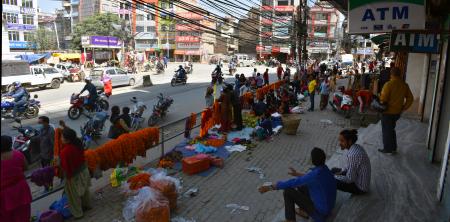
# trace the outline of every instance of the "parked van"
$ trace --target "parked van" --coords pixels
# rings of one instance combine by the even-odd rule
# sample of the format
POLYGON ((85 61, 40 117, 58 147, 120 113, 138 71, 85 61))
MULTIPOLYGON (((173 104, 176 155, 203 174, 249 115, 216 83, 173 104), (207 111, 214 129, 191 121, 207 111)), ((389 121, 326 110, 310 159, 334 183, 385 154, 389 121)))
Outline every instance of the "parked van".
POLYGON ((46 88, 48 85, 52 88, 59 88, 64 79, 62 74, 57 70, 51 66, 45 65, 30 66, 26 61, 16 60, 6 60, 2 62, 2 73, 1 71, 2 92, 9 91, 12 83, 16 81, 21 82, 23 86, 28 87, 38 87, 42 89, 46 88))
POLYGON ((245 67, 250 66, 252 67, 256 65, 256 61, 248 55, 246 54, 237 54, 233 57, 237 59, 237 65, 240 67, 245 67))

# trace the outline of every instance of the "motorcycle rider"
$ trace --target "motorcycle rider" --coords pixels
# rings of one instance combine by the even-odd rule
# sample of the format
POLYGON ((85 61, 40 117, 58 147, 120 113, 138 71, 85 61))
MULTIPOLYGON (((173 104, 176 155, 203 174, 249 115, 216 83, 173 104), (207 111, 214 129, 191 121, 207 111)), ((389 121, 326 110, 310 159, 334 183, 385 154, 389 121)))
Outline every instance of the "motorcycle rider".
POLYGON ((163 69, 164 71, 164 67, 165 69, 163 62, 162 64, 161 59, 159 59, 156 65, 156 67, 157 69, 162 71, 163 69))
POLYGON ((185 79, 186 77, 186 71, 181 64, 180 66, 179 64, 179 68, 180 69, 176 70, 178 80, 179 79, 185 79))
POLYGON ((95 85, 92 84, 92 79, 89 77, 85 77, 85 82, 86 84, 79 94, 79 95, 83 93, 84 91, 88 91, 89 95, 87 101, 87 106, 92 108, 92 110, 95 110, 95 102, 98 98, 99 97, 95 85))
POLYGON ((16 117, 17 113, 19 110, 19 108, 27 103, 29 99, 29 94, 25 88, 23 87, 19 81, 16 81, 12 83, 13 87, 13 90, 9 93, 5 95, 14 99, 14 106, 12 114, 13 117, 16 117))

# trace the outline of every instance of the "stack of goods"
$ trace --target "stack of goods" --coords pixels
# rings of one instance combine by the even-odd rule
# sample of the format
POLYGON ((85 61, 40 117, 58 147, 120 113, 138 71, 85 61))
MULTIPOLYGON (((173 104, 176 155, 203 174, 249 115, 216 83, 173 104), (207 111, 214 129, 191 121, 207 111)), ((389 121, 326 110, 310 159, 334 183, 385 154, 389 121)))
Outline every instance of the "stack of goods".
POLYGON ((180 162, 182 160, 183 156, 181 152, 179 151, 172 151, 170 152, 161 158, 158 164, 158 167, 161 168, 173 168, 176 162, 180 162))
POLYGON ((182 168, 183 172, 189 175, 200 173, 207 170, 212 166, 214 166, 219 168, 223 168, 224 164, 224 159, 213 155, 210 155, 201 153, 190 157, 183 158, 182 164, 182 168))
POLYGON ((257 126, 258 118, 255 116, 249 113, 244 113, 243 116, 243 124, 247 127, 255 128, 257 126))
POLYGON ((145 156, 147 150, 156 145, 159 141, 159 128, 146 128, 135 132, 121 135, 119 138, 108 142, 95 149, 85 150, 85 157, 89 169, 92 173, 98 168, 105 170, 116 167, 119 163, 130 164, 138 156, 145 156))
POLYGON ((177 206, 178 191, 180 190, 180 181, 172 177, 167 176, 165 172, 151 172, 154 173, 151 177, 149 173, 145 173, 139 174, 129 179, 129 186, 130 190, 136 189, 137 191, 136 195, 129 198, 123 211, 123 215, 126 221, 132 221, 134 217, 136 222, 146 222, 151 221, 162 222, 166 222, 170 221, 170 211, 176 210, 177 206))

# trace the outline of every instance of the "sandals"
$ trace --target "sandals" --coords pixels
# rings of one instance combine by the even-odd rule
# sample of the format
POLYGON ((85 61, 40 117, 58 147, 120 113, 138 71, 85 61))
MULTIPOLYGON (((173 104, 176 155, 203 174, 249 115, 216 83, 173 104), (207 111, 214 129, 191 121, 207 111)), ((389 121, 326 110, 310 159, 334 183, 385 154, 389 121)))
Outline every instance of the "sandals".
POLYGON ((306 212, 299 208, 297 208, 295 209, 296 215, 297 215, 305 219, 309 219, 309 216, 306 212))

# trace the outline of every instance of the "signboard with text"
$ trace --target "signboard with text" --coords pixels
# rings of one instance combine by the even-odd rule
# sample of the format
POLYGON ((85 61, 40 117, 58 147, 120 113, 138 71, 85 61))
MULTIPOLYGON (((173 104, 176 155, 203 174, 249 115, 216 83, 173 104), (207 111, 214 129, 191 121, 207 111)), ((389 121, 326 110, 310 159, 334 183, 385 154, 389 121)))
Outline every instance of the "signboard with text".
POLYGON ((200 47, 200 43, 188 43, 180 42, 178 43, 177 44, 177 49, 199 49, 200 47))
POLYGON ((17 30, 21 31, 32 30, 36 30, 36 26, 32 25, 24 24, 18 24, 8 23, 7 25, 7 29, 10 30, 17 30))
POLYGON ((176 36, 175 39, 176 42, 184 42, 191 43, 200 42, 200 38, 196 36, 176 36))
POLYGON ((81 39, 81 43, 83 47, 92 48, 118 48, 122 47, 122 42, 119 38, 111 36, 82 36, 81 39))
POLYGON ((348 12, 349 34, 365 33, 381 33, 390 32, 395 29, 397 30, 404 29, 425 29, 425 0, 394 0, 390 1, 382 0, 349 0, 348 8, 348 12))
POLYGON ((414 53, 439 53, 439 45, 441 37, 440 33, 436 33, 420 31, 393 31, 391 35, 390 44, 390 51, 404 51, 414 53))
POLYGON ((293 12, 295 8, 293 7, 295 6, 289 5, 285 6, 275 6, 275 11, 282 12, 293 12))

